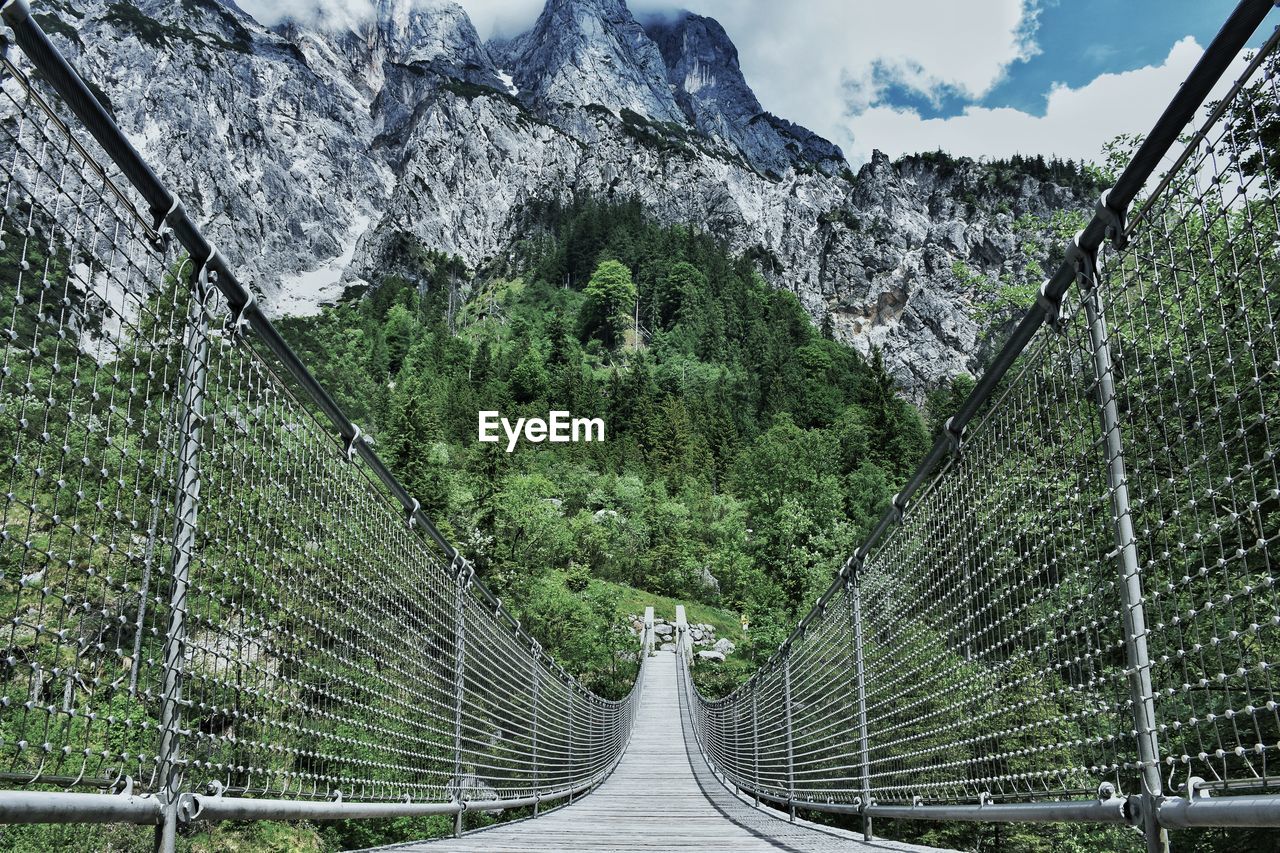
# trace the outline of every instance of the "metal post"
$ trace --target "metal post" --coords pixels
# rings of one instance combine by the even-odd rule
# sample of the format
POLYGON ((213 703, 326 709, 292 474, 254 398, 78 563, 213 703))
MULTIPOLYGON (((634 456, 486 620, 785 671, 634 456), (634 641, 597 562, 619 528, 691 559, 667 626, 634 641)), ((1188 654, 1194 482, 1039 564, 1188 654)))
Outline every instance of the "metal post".
POLYGON ((587 699, 587 733, 585 753, 587 774, 589 784, 595 770, 594 764, 596 739, 598 735, 597 718, 597 705, 594 695, 588 694, 587 699))
POLYGON ((454 685, 455 691, 454 736, 454 795, 460 809, 455 813, 454 832, 455 837, 461 836, 463 827, 465 806, 462 773, 462 725, 465 683, 465 597, 468 578, 468 572, 465 567, 460 567, 456 577, 455 598, 455 662, 454 685))
POLYGON ((790 668, 789 662, 790 656, 789 646, 783 656, 784 709, 785 717, 787 770, 788 808, 790 818, 793 822, 795 818, 794 754, 793 743, 790 668))
POLYGON ((863 807, 862 820, 864 840, 868 842, 873 840, 872 818, 866 810, 870 803, 869 754, 864 666, 864 652, 859 585, 856 573, 850 577, 847 587, 849 596, 852 624, 858 712, 861 802, 863 807))
POLYGON ((1157 814, 1162 795, 1150 661, 1148 653, 1144 601, 1134 530, 1131 516, 1109 337, 1098 287, 1097 253, 1084 253, 1079 261, 1082 286, 1089 288, 1084 301, 1101 413, 1107 468, 1107 482, 1110 495, 1123 601, 1122 612, 1130 692, 1133 708, 1138 753, 1142 766, 1142 825, 1149 853, 1168 853, 1168 832, 1160 826, 1157 814))
POLYGON ((760 757, 759 736, 758 689, 751 688, 752 714, 753 758, 753 794, 756 806, 759 807, 760 771, 759 761, 760 757))
POLYGON ((734 774, 734 789, 735 795, 740 790, 738 782, 742 777, 741 762, 740 704, 735 700, 732 705, 733 723, 733 736, 731 742, 732 756, 731 761, 734 774))
POLYGON ((178 415, 180 437, 175 504, 169 621, 163 649, 164 684, 160 721, 160 798, 163 803, 163 818, 156 830, 154 844, 159 853, 171 853, 175 849, 179 798, 184 780, 179 755, 182 719, 181 696, 185 656, 187 599, 190 568, 194 553, 199 502, 203 415, 209 355, 208 318, 206 301, 210 293, 208 266, 204 264, 194 278, 184 343, 185 357, 181 382, 181 405, 178 415))
POLYGON ((574 701, 577 693, 571 687, 569 696, 568 709, 568 737, 569 771, 570 779, 568 803, 572 804, 574 800, 574 789, 576 785, 576 753, 574 743, 574 701))
MULTIPOLYGON (((532 700, 532 732, 531 755, 533 768, 534 794, 540 798, 541 788, 538 748, 538 732, 540 685, 540 667, 535 656, 533 661, 532 700)), ((535 801, 533 808, 534 817, 539 816, 539 802, 535 801)))

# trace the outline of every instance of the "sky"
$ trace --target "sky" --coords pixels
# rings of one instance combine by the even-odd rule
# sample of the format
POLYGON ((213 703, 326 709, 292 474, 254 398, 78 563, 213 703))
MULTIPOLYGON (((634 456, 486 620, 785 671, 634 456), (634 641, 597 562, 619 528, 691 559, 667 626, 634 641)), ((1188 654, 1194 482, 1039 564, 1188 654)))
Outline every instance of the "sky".
MULTIPOLYGON (((893 156, 939 148, 973 157, 1033 153, 1076 159, 1099 160, 1104 144, 1121 134, 1148 131, 1235 5, 1233 0, 884 0, 682 0, 628 0, 637 17, 682 8, 718 19, 738 48, 743 72, 767 110, 806 126, 839 144, 856 166, 878 148, 893 156)), ((459 0, 483 37, 518 34, 532 25, 544 0, 459 0)), ((239 0, 250 13, 315 0, 239 0)), ((320 0, 329 7, 349 9, 365 0, 320 0)))

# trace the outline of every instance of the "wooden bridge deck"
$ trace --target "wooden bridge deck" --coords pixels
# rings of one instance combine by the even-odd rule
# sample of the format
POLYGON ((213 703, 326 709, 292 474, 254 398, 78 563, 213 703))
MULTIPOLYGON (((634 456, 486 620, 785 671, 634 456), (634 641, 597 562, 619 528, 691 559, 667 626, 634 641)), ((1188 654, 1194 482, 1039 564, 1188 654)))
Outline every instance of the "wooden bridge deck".
POLYGON ((885 841, 863 842, 860 835, 775 817, 738 798, 714 777, 698 749, 687 719, 680 706, 675 655, 660 651, 650 662, 632 741, 614 773, 596 790, 572 804, 533 820, 518 821, 466 834, 462 838, 413 843, 382 849, 426 853, 542 853, 549 851, 668 851, 792 851, 798 853, 901 851, 936 853, 936 849, 885 841))

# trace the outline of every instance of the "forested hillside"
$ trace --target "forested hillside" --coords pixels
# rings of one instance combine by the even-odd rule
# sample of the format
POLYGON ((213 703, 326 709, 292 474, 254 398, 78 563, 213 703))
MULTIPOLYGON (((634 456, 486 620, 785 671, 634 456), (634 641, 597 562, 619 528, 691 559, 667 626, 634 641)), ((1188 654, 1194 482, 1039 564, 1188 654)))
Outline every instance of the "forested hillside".
POLYGON ((375 446, 442 528, 474 560, 484 577, 554 654, 600 689, 618 696, 627 685, 614 674, 607 642, 630 642, 606 626, 622 615, 603 585, 588 586, 592 578, 725 608, 750 619, 748 648, 734 658, 742 665, 770 654, 877 517, 891 493, 926 449, 928 429, 916 409, 899 398, 878 357, 867 361, 814 326, 792 294, 767 287, 755 270, 755 258, 734 258, 708 234, 655 225, 636 204, 583 201, 569 208, 543 207, 502 275, 480 275, 463 301, 461 265, 442 256, 403 253, 398 274, 315 318, 284 320, 284 332, 359 423, 375 436, 375 446), (494 409, 511 420, 554 410, 605 420, 605 442, 570 444, 482 444, 477 441, 477 411, 494 409))

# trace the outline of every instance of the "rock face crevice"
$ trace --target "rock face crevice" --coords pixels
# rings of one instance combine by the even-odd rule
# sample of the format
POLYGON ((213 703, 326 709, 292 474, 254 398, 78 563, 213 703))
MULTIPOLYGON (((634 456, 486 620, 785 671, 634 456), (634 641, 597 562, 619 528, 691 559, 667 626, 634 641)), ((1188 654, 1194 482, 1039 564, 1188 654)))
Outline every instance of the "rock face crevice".
POLYGON ((686 121, 701 133, 734 150, 754 169, 777 180, 790 169, 817 169, 829 175, 837 175, 847 166, 840 148, 812 132, 765 111, 744 78, 739 64, 738 51, 721 25, 713 19, 685 12, 670 16, 658 16, 645 21, 645 30, 661 51, 667 70, 667 76, 686 121))
POLYGON ((531 31, 496 48, 501 62, 509 69, 524 101, 542 112, 598 104, 616 112, 627 109, 651 121, 682 122, 682 117, 667 79, 662 55, 621 0, 549 0, 531 31))
POLYGON ((374 18, 348 21, 289 20, 267 28, 226 0, 50 0, 42 5, 46 28, 85 76, 99 85, 121 126, 270 306, 297 311, 342 291, 341 283, 376 282, 396 265, 407 244, 457 255, 474 269, 503 258, 526 233, 528 209, 549 201, 570 202, 576 194, 636 199, 658 220, 711 230, 737 252, 752 252, 770 284, 793 291, 814 319, 865 354, 878 347, 897 382, 913 396, 959 372, 972 371, 981 334, 974 309, 989 296, 952 271, 957 260, 988 276, 1020 273, 1026 263, 1014 225, 1017 217, 1088 208, 1091 203, 1064 187, 1026 174, 992 180, 992 166, 932 156, 892 161, 879 153, 854 174, 836 145, 765 111, 743 77, 730 35, 713 19, 687 13, 638 22, 622 0, 550 0, 530 32, 506 42, 483 43, 465 12, 453 3, 379 0, 374 18))

